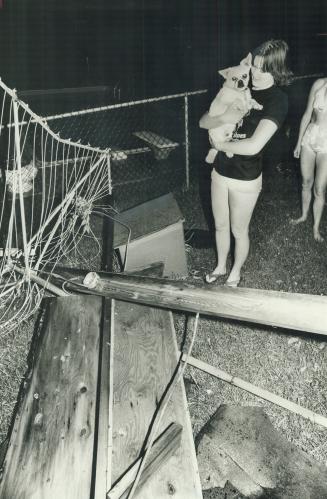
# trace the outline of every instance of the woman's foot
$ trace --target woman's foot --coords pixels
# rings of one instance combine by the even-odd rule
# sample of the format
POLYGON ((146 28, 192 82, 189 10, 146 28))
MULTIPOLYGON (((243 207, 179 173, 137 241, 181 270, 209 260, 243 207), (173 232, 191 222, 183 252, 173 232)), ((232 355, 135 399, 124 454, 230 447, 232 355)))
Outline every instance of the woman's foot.
POLYGON ((219 278, 221 276, 225 275, 226 273, 226 268, 224 268, 216 267, 212 272, 205 275, 205 282, 209 284, 215 283, 219 278))
POLYGON ((314 238, 317 242, 321 242, 320 243, 324 241, 324 239, 321 235, 319 231, 319 229, 313 228, 313 234, 314 238))
POLYGON ((297 224, 305 222, 307 218, 306 216, 302 216, 296 219, 290 219, 290 223, 293 225, 297 225, 297 224))
POLYGON ((240 278, 232 281, 228 279, 225 283, 225 286, 230 287, 234 287, 234 288, 238 287, 239 284, 241 279, 240 278))
POLYGON ((239 285, 241 278, 239 273, 235 272, 231 272, 226 282, 225 283, 226 286, 231 287, 236 287, 239 285))

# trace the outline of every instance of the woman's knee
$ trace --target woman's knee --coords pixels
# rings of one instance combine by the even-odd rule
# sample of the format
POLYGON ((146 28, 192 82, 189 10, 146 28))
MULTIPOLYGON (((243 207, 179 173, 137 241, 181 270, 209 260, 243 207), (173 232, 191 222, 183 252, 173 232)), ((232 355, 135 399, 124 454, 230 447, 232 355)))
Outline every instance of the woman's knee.
POLYGON ((314 188, 314 194, 315 198, 324 199, 325 197, 326 190, 326 186, 316 185, 315 183, 314 188))
POLYGON ((244 226, 232 225, 231 230, 234 237, 237 241, 237 239, 248 238, 249 230, 249 226, 247 225, 244 226))
POLYGON ((309 177, 311 178, 303 178, 302 181, 302 190, 305 191, 311 191, 311 190, 313 186, 313 178, 309 177))
POLYGON ((216 232, 221 233, 230 231, 230 224, 229 219, 219 220, 215 219, 215 228, 216 232))

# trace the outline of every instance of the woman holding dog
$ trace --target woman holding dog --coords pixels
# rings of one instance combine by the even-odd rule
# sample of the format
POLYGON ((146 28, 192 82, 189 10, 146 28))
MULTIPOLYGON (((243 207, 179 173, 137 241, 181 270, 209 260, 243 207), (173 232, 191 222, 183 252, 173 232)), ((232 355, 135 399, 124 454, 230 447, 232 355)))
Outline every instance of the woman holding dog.
POLYGON ((296 224, 306 221, 311 203, 312 191, 312 187, 314 192, 313 213, 313 234, 314 238, 318 243, 324 240, 320 233, 319 228, 325 202, 325 193, 327 185, 327 78, 322 78, 315 81, 310 91, 306 108, 301 121, 297 143, 294 152, 294 158, 300 158, 300 162, 302 179, 302 214, 300 218, 290 220, 292 224, 296 224))
POLYGON ((227 259, 230 249, 230 232, 235 238, 235 251, 233 265, 225 284, 231 287, 237 287, 241 278, 241 269, 247 258, 249 250, 249 226, 254 209, 262 187, 262 159, 264 148, 283 122, 286 116, 288 108, 288 102, 286 94, 280 90, 279 85, 288 84, 291 72, 287 70, 286 59, 288 48, 286 42, 279 40, 271 40, 264 43, 254 51, 251 70, 252 80, 252 87, 251 94, 253 99, 262 106, 262 110, 252 109, 242 120, 242 112, 234 109, 227 110, 223 116, 213 117, 206 113, 200 120, 200 127, 209 130, 223 124, 238 122, 231 141, 215 144, 218 151, 211 176, 211 199, 216 231, 216 242, 218 261, 216 268, 204 277, 207 283, 216 282, 219 277, 226 274, 226 267, 227 259))

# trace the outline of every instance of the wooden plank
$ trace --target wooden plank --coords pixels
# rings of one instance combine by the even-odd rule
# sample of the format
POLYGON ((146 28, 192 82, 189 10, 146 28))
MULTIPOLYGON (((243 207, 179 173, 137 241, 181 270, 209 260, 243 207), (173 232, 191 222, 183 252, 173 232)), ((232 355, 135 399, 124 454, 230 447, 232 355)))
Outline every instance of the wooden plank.
MULTIPOLYGON (((170 312, 163 310, 115 300, 115 311, 112 326, 115 340, 113 360, 114 372, 113 401, 113 441, 112 482, 114 483, 131 464, 139 457, 152 419, 157 407, 177 364, 177 347, 170 312)), ((139 497, 143 499, 161 499, 168 498, 173 494, 176 499, 193 499, 202 497, 201 488, 198 473, 191 427, 183 382, 181 381, 176 387, 158 430, 159 435, 170 423, 175 421, 184 427, 180 449, 151 480, 145 484, 139 497)))
MULTIPOLYGON (((253 384, 243 380, 205 362, 190 356, 187 361, 189 366, 190 365, 197 368, 230 384, 255 395, 261 398, 286 409, 307 419, 316 424, 319 424, 327 428, 327 418, 285 398, 279 396, 267 390, 261 388, 253 384)), ((183 357, 183 361, 187 360, 184 353, 183 357)))
MULTIPOLYGON (((101 353, 101 369, 99 373, 100 382, 98 386, 99 391, 98 396, 98 421, 97 440, 96 463, 96 469, 94 491, 94 499, 104 499, 108 490, 111 486, 111 478, 112 442, 112 413, 113 397, 109 395, 113 392, 113 350, 114 338, 111 334, 111 318, 114 311, 114 301, 104 297, 103 301, 101 331, 101 341, 100 345, 101 353)), ((147 275, 149 274, 162 276, 163 263, 159 262, 145 268, 138 269, 134 272, 147 275)), ((63 269, 64 273, 68 274, 69 277, 73 276, 81 275, 80 269, 63 269)), ((106 264, 105 258, 103 263, 106 264)))
MULTIPOLYGON (((146 304, 170 309, 197 312, 201 314, 233 319, 322 335, 327 335, 327 297, 325 296, 244 288, 230 288, 226 286, 218 286, 210 287, 209 285, 164 279, 108 273, 106 278, 102 273, 99 283, 91 292, 121 300, 146 304)), ((78 284, 67 283, 66 290, 78 290, 78 284)))
POLYGON ((0 499, 89 499, 91 482, 93 457, 96 395, 99 349, 99 326, 101 314, 101 298, 93 296, 70 296, 51 300, 43 330, 36 342, 36 354, 30 374, 25 380, 10 437, 10 441, 4 464, 3 476, 0 485, 0 499))
MULTIPOLYGON (((112 344, 110 323, 112 310, 111 305, 111 299, 104 297, 102 303, 102 315, 100 331, 100 355, 98 393, 98 416, 96 436, 96 470, 94 478, 94 499, 103 499, 110 485, 110 473, 108 467, 110 467, 108 449, 110 446, 111 435, 110 430, 112 410, 112 399, 110 395, 112 384, 112 344)), ((102 239, 103 240, 102 251, 102 261, 101 266, 102 270, 112 270, 113 258, 113 222, 110 218, 103 216, 102 239)), ((113 205, 113 197, 107 195, 105 199, 105 205, 113 205)))
POLYGON ((137 131, 132 133, 134 135, 140 139, 154 147, 158 148, 159 149, 174 148, 180 145, 176 142, 174 142, 167 138, 157 134, 151 131, 137 131))
MULTIPOLYGON (((84 278, 90 270, 65 267, 56 266, 56 273, 53 279, 55 283, 56 281, 60 286, 65 279, 70 279, 74 278, 78 282, 82 282, 84 278)), ((164 269, 164 262, 160 261, 157 261, 150 264, 133 269, 128 272, 124 273, 124 275, 134 275, 154 277, 162 277, 164 269)), ((48 267, 44 267, 47 272, 43 273, 41 270, 38 275, 45 276, 49 276, 49 272, 52 270, 50 266, 48 271, 48 267)), ((102 271, 98 271, 97 273, 100 277, 104 277, 104 278, 108 276, 108 272, 102 271)))
POLYGON ((111 304, 112 300, 103 297, 102 308, 101 333, 100 349, 101 353, 101 365, 99 370, 98 399, 98 417, 96 437, 96 470, 94 478, 94 499, 104 499, 107 491, 111 484, 110 479, 110 458, 109 449, 111 446, 111 434, 110 430, 112 417, 112 398, 109 394, 112 392, 113 376, 112 368, 113 364, 112 359, 113 351, 111 347, 112 345, 111 330, 110 326, 112 309, 111 304))
MULTIPOLYGON (((182 426, 175 423, 172 423, 155 441, 150 451, 143 471, 136 489, 139 492, 143 484, 154 475, 179 447, 181 442, 182 426)), ((118 481, 107 494, 107 499, 123 499, 128 496, 129 492, 137 474, 144 453, 143 451, 142 455, 133 465, 118 481)))

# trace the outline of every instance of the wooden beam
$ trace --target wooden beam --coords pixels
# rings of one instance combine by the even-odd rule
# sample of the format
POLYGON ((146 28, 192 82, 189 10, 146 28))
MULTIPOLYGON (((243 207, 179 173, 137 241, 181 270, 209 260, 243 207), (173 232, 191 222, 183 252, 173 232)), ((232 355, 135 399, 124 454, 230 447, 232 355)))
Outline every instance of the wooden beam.
MULTIPOLYGON (((111 474, 109 449, 112 445, 110 428, 112 424, 112 398, 110 394, 112 388, 113 378, 112 349, 113 339, 111 335, 111 327, 112 301, 110 298, 104 297, 102 301, 102 312, 100 340, 100 354, 98 376, 97 410, 98 418, 96 426, 96 467, 94 471, 94 499, 103 499, 107 491, 111 484, 110 477, 111 474)), ((103 216, 102 235, 102 259, 101 266, 102 270, 112 270, 113 260, 113 221, 108 217, 103 216)), ((105 204, 109 206, 113 204, 113 196, 107 195, 104 200, 105 204)))
POLYGON ((113 364, 112 359, 113 351, 112 347, 113 343, 113 339, 111 336, 111 328, 112 300, 103 297, 102 306, 101 332, 100 335, 100 352, 98 378, 97 412, 98 418, 96 424, 96 466, 94 470, 93 484, 94 490, 94 499, 104 499, 107 491, 111 484, 110 479, 111 472, 110 465, 110 455, 109 450, 112 446, 112 436, 110 430, 112 423, 112 398, 109 394, 112 392, 113 374, 113 364))
MULTIPOLYGON (((209 374, 230 384, 255 395, 274 404, 284 408, 305 418, 315 423, 327 428, 327 418, 321 415, 299 405, 293 402, 268 391, 232 375, 220 369, 193 357, 188 357, 187 364, 209 374)), ((184 353, 182 360, 185 361, 186 357, 184 353)))
MULTIPOLYGON (((225 286, 214 286, 186 283, 182 281, 116 274, 102 274, 99 283, 92 291, 97 294, 131 302, 141 303, 157 307, 195 312, 202 314, 233 319, 322 335, 327 335, 327 297, 323 296, 243 288, 229 288, 225 286)), ((78 284, 67 283, 66 288, 72 291, 82 290, 78 284)))
MULTIPOLYGON (((145 482, 165 464, 171 455, 179 448, 181 441, 182 425, 173 422, 156 440, 149 454, 148 459, 142 474, 136 491, 139 492, 145 482)), ((107 499, 123 499, 127 496, 134 481, 139 467, 145 452, 145 450, 128 471, 121 477, 107 494, 107 499)))
POLYGON ((44 279, 38 276, 36 272, 32 270, 27 270, 24 268, 14 265, 13 270, 20 274, 21 275, 25 276, 30 277, 31 280, 37 283, 52 293, 57 296, 69 296, 69 293, 66 292, 62 289, 56 286, 55 286, 49 282, 49 277, 48 279, 44 279))
MULTIPOLYGON (((56 266, 55 275, 51 277, 54 281, 61 285, 63 281, 73 278, 78 282, 82 282, 84 278, 90 270, 85 269, 64 267, 56 266)), ((122 275, 137 276, 141 276, 156 277, 161 278, 163 274, 164 268, 164 261, 157 261, 148 265, 136 268, 127 272, 120 274, 122 275)), ((37 272, 41 276, 48 277, 51 272, 52 268, 51 266, 47 267, 46 265, 45 270, 48 271, 44 273, 41 271, 37 272)), ((97 273, 100 277, 107 278, 109 274, 105 271, 97 271, 97 273)))
POLYGON ((93 296, 69 296, 51 300, 46 321, 43 328, 35 338, 34 359, 29 375, 25 377, 10 434, 9 446, 4 463, 0 491, 0 499, 56 499, 60 498, 79 499, 90 499, 90 493, 93 461, 96 395, 99 351, 99 328, 101 313, 101 298, 93 296))

